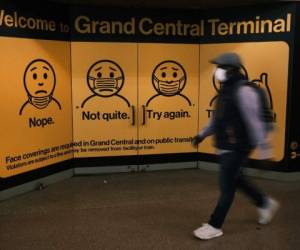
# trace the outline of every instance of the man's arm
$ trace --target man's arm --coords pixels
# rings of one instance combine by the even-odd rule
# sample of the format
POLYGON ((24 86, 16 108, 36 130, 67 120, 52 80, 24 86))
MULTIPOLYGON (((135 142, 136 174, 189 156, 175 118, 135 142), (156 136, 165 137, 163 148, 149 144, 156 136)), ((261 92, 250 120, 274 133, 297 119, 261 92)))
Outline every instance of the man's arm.
POLYGON ((241 114, 249 131, 251 143, 256 146, 260 149, 260 158, 263 159, 271 158, 272 153, 270 145, 267 140, 267 133, 264 127, 264 124, 261 118, 260 112, 261 110, 261 105, 259 97, 257 93, 253 87, 247 86, 242 86, 238 89, 237 94, 238 105, 240 108, 241 114))
POLYGON ((211 135, 214 134, 214 120, 213 115, 209 120, 207 126, 202 129, 199 133, 198 135, 202 137, 202 138, 206 138, 206 137, 211 135))
POLYGON ((195 136, 192 140, 192 145, 195 147, 200 143, 208 136, 212 135, 214 132, 214 119, 212 116, 209 121, 206 127, 201 130, 198 135, 195 136))

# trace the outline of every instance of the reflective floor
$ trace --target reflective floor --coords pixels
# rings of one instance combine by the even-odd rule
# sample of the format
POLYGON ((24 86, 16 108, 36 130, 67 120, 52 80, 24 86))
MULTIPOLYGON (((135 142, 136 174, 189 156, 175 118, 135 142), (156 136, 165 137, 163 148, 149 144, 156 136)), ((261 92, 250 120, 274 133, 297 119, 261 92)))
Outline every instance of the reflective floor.
POLYGON ((281 202, 281 208, 271 224, 266 226, 259 226, 256 222, 257 218, 256 209, 245 197, 238 193, 223 228, 224 233, 222 237, 208 241, 202 241, 192 237, 192 231, 206 221, 214 207, 218 195, 217 178, 217 173, 200 170, 179 170, 142 173, 75 177, 47 187, 43 190, 29 193, 0 203, 0 250, 13 249, 82 249, 179 249, 254 250, 295 250, 300 249, 300 182, 283 182, 260 179, 253 179, 258 186, 281 202))

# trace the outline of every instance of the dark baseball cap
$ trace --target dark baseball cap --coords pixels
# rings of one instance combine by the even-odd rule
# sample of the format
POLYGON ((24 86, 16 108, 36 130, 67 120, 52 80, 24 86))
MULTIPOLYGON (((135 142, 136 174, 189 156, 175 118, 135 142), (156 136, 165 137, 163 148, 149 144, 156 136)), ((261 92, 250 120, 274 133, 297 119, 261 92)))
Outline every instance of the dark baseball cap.
POLYGON ((237 68, 237 69, 241 68, 242 63, 240 57, 235 53, 225 53, 223 54, 222 54, 210 61, 213 64, 215 64, 222 67, 230 67, 237 68))

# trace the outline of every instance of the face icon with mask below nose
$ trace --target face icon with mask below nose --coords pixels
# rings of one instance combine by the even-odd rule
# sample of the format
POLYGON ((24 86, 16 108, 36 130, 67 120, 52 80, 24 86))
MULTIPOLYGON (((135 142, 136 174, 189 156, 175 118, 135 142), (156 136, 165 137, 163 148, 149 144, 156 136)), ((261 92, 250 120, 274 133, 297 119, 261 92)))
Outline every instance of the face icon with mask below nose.
POLYGON ((152 75, 152 83, 157 92, 162 95, 167 96, 173 96, 178 94, 184 89, 186 82, 186 73, 183 67, 178 63, 174 61, 163 61, 154 68, 152 75))
POLYGON ((24 79, 23 79, 26 91, 29 98, 29 102, 38 109, 42 109, 46 108, 52 99, 52 95, 55 88, 56 80, 54 71, 51 65, 46 61, 42 59, 36 59, 29 64, 26 69, 24 75, 24 79))
POLYGON ((124 74, 120 66, 116 63, 112 61, 108 60, 100 60, 93 64, 89 69, 87 75, 87 81, 88 85, 92 92, 99 96, 104 97, 109 97, 114 95, 118 93, 122 89, 124 82, 124 74))

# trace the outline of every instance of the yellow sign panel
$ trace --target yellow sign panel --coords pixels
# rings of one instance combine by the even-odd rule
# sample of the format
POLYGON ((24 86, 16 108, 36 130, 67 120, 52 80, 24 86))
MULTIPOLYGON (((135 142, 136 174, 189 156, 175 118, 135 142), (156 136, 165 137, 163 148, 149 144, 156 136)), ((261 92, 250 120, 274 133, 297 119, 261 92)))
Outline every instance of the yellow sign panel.
POLYGON ((110 156, 133 155, 137 154, 136 142, 137 138, 137 44, 115 43, 102 43, 72 42, 72 74, 73 96, 73 123, 74 133, 75 157, 93 157, 110 156))
MULTIPOLYGON (((200 45, 200 86, 199 119, 200 129, 206 125, 213 112, 213 107, 218 95, 219 83, 214 83, 212 77, 214 66, 209 61, 222 53, 229 52, 234 52, 240 55, 243 60, 244 72, 248 77, 262 88, 267 91, 269 100, 272 104, 276 128, 271 136, 272 144, 274 147, 274 160, 279 161, 283 159, 284 155, 286 120, 287 91, 288 85, 289 48, 285 42, 246 42, 248 43, 214 44, 200 45)), ((215 149, 213 148, 211 139, 206 139, 199 147, 199 152, 210 153, 214 153, 215 149)), ((252 156, 257 159, 257 152, 252 156)))
MULTIPOLYGON (((1 134, 4 144, 1 149, 1 162, 0 177, 7 177, 15 175, 75 157, 91 157, 180 153, 187 153, 197 151, 191 145, 191 138, 206 125, 213 113, 214 103, 218 95, 219 85, 212 78, 214 65, 210 64, 209 60, 224 52, 237 52, 244 61, 244 72, 261 87, 267 89, 272 106, 276 123, 276 128, 272 136, 276 161, 282 160, 284 154, 288 76, 289 48, 285 42, 256 42, 200 45, 172 44, 99 43, 77 42, 71 43, 72 59, 70 53, 70 43, 64 42, 1 37, 0 41, 3 64, 0 70, 0 77, 2 82, 1 101, 2 127, 1 134), (74 140, 74 156, 71 148, 72 136, 74 140), (72 92, 71 92, 71 71, 72 73, 72 92), (72 128, 72 111, 73 113, 73 131, 72 128), (71 93, 73 97, 71 107, 71 93), (70 66, 72 60, 72 71, 70 66)), ((205 153, 214 153, 211 138, 199 145, 199 151, 205 153)))
POLYGON ((0 75, 2 90, 0 94, 1 98, 1 135, 2 145, 0 155, 0 177, 7 177, 30 171, 45 166, 73 158, 71 147, 72 138, 71 105, 70 54, 70 43, 66 42, 0 37, 0 46, 2 65, 0 68, 0 75))
POLYGON ((163 44, 139 44, 138 54, 139 70, 138 74, 139 76, 139 119, 139 138, 141 145, 139 154, 186 153, 195 151, 191 145, 191 139, 197 132, 198 127, 197 122, 197 109, 199 81, 198 75, 199 53, 199 45, 163 44))

